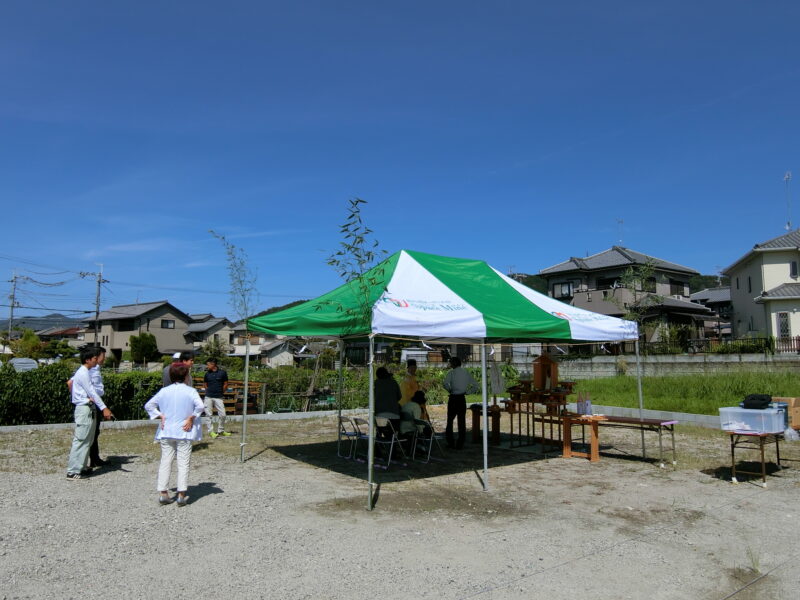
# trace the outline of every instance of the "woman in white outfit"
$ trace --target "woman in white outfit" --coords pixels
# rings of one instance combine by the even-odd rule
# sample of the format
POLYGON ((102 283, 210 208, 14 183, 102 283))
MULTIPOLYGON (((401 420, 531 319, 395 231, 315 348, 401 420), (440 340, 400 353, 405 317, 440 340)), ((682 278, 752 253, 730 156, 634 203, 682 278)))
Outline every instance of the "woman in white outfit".
POLYGON ((206 409, 197 391, 183 382, 189 370, 185 364, 175 363, 169 368, 170 385, 163 388, 144 405, 151 419, 161 418, 161 423, 154 438, 160 442, 162 451, 157 482, 157 489, 159 493, 159 503, 165 505, 173 501, 169 494, 169 482, 173 460, 177 457, 177 506, 185 506, 188 501, 187 490, 188 474, 192 449, 192 441, 201 441, 202 433, 200 417, 206 409))

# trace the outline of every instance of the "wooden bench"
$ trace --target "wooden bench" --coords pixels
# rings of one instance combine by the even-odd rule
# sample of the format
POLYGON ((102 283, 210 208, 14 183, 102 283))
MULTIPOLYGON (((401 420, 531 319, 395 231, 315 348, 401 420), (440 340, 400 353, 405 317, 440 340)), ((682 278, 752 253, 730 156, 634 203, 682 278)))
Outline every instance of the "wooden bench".
MULTIPOLYGON (((225 406, 226 414, 233 415, 242 415, 244 406, 243 398, 244 385, 243 381, 235 380, 229 380, 223 393, 223 401, 225 406)), ((249 393, 247 394, 248 398, 247 409, 248 414, 255 414, 258 410, 258 405, 257 401, 261 393, 263 384, 259 382, 248 382, 249 393)), ((194 386, 203 398, 205 397, 205 384, 203 378, 194 376, 193 379, 194 386)))
MULTIPOLYGON (((665 468, 663 457, 663 434, 665 430, 670 433, 673 457, 672 465, 677 464, 674 434, 674 426, 679 422, 674 420, 654 419, 642 419, 635 417, 619 417, 606 415, 605 420, 599 422, 600 427, 615 427, 633 429, 643 431, 653 431, 658 433, 659 441, 659 461, 660 467, 665 468)), ((643 448, 643 458, 646 458, 646 449, 643 448)))

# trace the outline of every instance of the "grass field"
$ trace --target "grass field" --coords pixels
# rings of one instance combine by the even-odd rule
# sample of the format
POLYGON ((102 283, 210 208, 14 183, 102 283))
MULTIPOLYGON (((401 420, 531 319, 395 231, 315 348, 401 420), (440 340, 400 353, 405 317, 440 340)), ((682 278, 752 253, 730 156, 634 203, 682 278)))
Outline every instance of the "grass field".
MULTIPOLYGON (((794 373, 740 373, 728 374, 646 377, 641 381, 646 407, 655 410, 664 410, 689 413, 716 415, 719 407, 738 405, 747 394, 766 394, 782 397, 800 396, 800 378, 794 373)), ((627 407, 638 407, 638 399, 636 378, 628 376, 579 381, 576 391, 590 394, 593 404, 627 407)))

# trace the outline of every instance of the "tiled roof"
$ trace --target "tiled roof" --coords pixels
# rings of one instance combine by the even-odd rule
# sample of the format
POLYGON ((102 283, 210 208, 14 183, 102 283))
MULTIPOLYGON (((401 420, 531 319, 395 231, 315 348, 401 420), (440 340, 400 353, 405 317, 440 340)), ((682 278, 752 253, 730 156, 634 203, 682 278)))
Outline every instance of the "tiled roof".
POLYGON ((696 292, 690 295, 690 300, 697 302, 698 301, 709 303, 730 302, 731 298, 729 286, 722 286, 724 287, 709 288, 696 292))
POLYGON ((787 283, 762 293, 761 297, 774 298, 795 298, 800 297, 800 283, 787 283))
POLYGON ((794 230, 782 235, 762 243, 754 245, 754 250, 761 249, 797 248, 800 247, 800 230, 794 230))
MULTIPOLYGON (((134 304, 114 306, 107 310, 100 312, 98 319, 101 321, 109 320, 135 318, 143 315, 151 311, 164 305, 168 305, 174 309, 188 320, 188 316, 165 300, 155 302, 134 304)), ((87 320, 92 321, 95 319, 88 319, 87 320)))
POLYGON ((223 318, 211 318, 205 321, 199 322, 190 323, 188 326, 188 333, 196 333, 208 331, 217 325, 221 323, 227 322, 227 318, 221 317, 223 318))
POLYGON ((568 260, 540 271, 539 274, 543 275, 574 271, 587 271, 646 264, 648 261, 652 261, 656 269, 680 272, 693 275, 700 274, 696 270, 674 263, 660 259, 632 250, 618 246, 614 246, 607 250, 591 256, 583 258, 572 257, 568 260))
POLYGON ((688 310, 694 312, 706 312, 710 313, 712 311, 707 307, 702 305, 685 299, 673 298, 668 296, 663 298, 661 305, 672 308, 679 308, 683 310, 688 310))

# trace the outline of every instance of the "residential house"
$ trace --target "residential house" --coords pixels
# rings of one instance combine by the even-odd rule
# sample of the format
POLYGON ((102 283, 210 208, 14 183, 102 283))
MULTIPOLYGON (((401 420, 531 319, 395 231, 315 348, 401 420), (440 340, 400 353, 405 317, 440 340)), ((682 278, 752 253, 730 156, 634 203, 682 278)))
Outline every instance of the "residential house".
POLYGON ((761 336, 773 336, 779 339, 787 339, 800 334, 800 274, 797 269, 800 258, 800 230, 795 230, 759 244, 724 270, 723 274, 730 276, 731 303, 733 311, 731 322, 734 337, 761 336))
POLYGON ((185 339, 192 319, 188 315, 175 307, 166 300, 161 301, 114 306, 98 315, 99 340, 95 340, 95 319, 88 321, 84 336, 87 343, 98 342, 119 360, 122 358, 122 353, 130 350, 130 337, 147 332, 155 336, 159 351, 163 354, 169 354, 179 351, 191 350, 193 345, 185 339))
POLYGON ((720 286, 713 288, 709 288, 690 294, 690 300, 709 308, 714 314, 712 318, 705 321, 706 338, 714 338, 721 339, 730 337, 731 331, 730 321, 732 313, 731 293, 730 286, 720 286))
POLYGON ((62 327, 51 327, 39 330, 35 332, 38 338, 43 342, 47 342, 55 340, 65 340, 72 347, 77 348, 85 344, 84 337, 85 335, 83 327, 75 326, 66 328, 62 327))
MULTIPOLYGON (((668 325, 686 325, 692 328, 692 336, 699 337, 703 334, 703 321, 711 315, 710 309, 689 300, 689 278, 699 274, 696 270, 619 246, 614 246, 608 250, 583 258, 572 257, 568 260, 540 271, 539 275, 547 281, 548 295, 566 303, 598 313, 619 317, 625 314, 627 306, 635 301, 635 293, 656 295, 658 299, 648 307, 643 321, 661 323, 668 325), (653 277, 638 291, 622 288, 622 277, 628 269, 648 264, 653 266, 653 277)), ((657 341, 661 335, 658 327, 648 328, 648 341, 657 341)))
POLYGON ((185 335, 186 342, 191 343, 194 350, 198 350, 207 343, 212 340, 219 340, 228 345, 232 345, 234 340, 233 323, 224 317, 215 317, 208 313, 190 315, 191 322, 190 322, 185 335))

